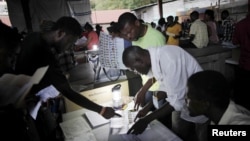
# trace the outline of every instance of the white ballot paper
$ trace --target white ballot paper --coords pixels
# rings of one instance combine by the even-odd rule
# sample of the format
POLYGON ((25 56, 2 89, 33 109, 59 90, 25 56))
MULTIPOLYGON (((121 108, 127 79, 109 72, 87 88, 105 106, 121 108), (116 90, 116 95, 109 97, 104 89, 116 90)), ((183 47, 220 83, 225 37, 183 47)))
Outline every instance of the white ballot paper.
POLYGON ((52 85, 49 86, 39 91, 36 95, 36 96, 40 97, 40 99, 38 103, 37 103, 35 107, 31 108, 30 113, 30 115, 34 118, 32 119, 36 119, 38 112, 41 106, 42 102, 46 102, 49 98, 54 98, 58 96, 60 92, 52 85))
POLYGON ((93 111, 87 111, 85 114, 85 115, 87 119, 90 123, 93 129, 94 128, 104 124, 109 123, 109 120, 104 118, 104 117, 97 113, 93 111))

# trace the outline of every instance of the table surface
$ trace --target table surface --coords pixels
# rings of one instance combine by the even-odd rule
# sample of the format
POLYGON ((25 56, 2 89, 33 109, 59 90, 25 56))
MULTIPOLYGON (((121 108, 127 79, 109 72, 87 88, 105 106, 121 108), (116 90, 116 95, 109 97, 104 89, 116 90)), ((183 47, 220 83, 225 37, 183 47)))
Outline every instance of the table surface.
MULTIPOLYGON (((99 126, 95 128, 92 128, 92 131, 96 139, 96 141, 135 141, 133 140, 140 141, 153 141, 151 140, 158 141, 182 141, 181 139, 165 126, 163 124, 156 120, 154 120, 149 124, 149 128, 145 130, 142 134, 136 136, 136 135, 129 134, 129 135, 125 133, 121 134, 116 134, 112 133, 114 129, 110 128, 110 123, 99 126)), ((67 121, 73 119, 77 117, 81 117, 85 120, 87 120, 85 116, 83 115, 90 110, 85 109, 81 109, 79 110, 78 110, 70 112, 63 114, 63 121, 67 121)), ((66 139, 66 141, 76 140, 77 139, 66 139)))

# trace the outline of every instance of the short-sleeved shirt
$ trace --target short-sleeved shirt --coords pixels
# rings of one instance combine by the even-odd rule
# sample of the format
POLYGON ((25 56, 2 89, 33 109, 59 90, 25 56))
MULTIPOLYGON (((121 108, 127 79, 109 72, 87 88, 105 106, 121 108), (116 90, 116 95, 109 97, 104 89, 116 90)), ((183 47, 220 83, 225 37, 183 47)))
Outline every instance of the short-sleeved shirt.
POLYGON ((195 35, 195 36, 192 42, 197 48, 202 48, 207 46, 209 41, 208 36, 208 34, 207 25, 199 19, 196 20, 192 23, 190 29, 190 33, 188 34, 192 34, 195 35))

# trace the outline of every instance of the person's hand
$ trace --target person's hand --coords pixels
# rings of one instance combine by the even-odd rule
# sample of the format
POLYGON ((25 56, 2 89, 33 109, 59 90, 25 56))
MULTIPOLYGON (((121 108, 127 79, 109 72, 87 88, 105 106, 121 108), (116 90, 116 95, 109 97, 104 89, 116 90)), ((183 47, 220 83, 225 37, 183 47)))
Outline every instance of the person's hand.
POLYGON ((134 120, 134 122, 138 119, 136 118, 141 118, 145 116, 146 115, 148 115, 146 114, 150 111, 149 110, 148 106, 144 106, 144 108, 139 111, 136 116, 134 120))
POLYGON ((142 89, 140 89, 137 93, 134 99, 135 104, 134 105, 134 109, 138 110, 139 108, 139 106, 143 106, 145 103, 145 97, 146 91, 145 91, 142 89))
POLYGON ((143 118, 139 119, 128 131, 127 134, 133 134, 137 135, 143 133, 146 128, 147 128, 148 124, 148 123, 145 118, 143 118))
POLYGON ((113 108, 109 107, 103 107, 103 108, 100 114, 104 117, 104 118, 109 119, 115 116, 121 117, 121 115, 117 113, 115 113, 115 110, 113 108))

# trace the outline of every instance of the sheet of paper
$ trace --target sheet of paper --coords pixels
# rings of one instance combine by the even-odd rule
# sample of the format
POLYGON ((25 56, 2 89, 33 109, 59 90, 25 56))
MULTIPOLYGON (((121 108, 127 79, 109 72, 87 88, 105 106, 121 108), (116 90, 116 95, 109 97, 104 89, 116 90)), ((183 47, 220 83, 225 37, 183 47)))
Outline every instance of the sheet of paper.
POLYGON ((124 122, 124 118, 122 117, 118 117, 116 118, 111 118, 110 121, 110 128, 121 128, 125 125, 124 122))
POLYGON ((106 33, 102 32, 101 31, 99 38, 99 59, 102 66, 108 68, 126 69, 127 69, 124 65, 122 61, 122 54, 124 50, 124 39, 116 37, 117 38, 114 38, 110 35, 106 33))
POLYGON ((35 106, 31 108, 30 113, 31 117, 34 119, 36 119, 38 112, 42 104, 42 102, 46 102, 49 98, 54 98, 56 97, 61 93, 52 85, 49 86, 39 91, 36 95, 37 96, 40 98, 40 102, 39 100, 38 102, 35 106))
POLYGON ((82 118, 84 117, 79 117, 60 123, 60 127, 61 127, 66 139, 69 140, 73 140, 90 141, 96 141, 96 139, 90 127, 87 122, 82 118))
POLYGON ((87 119, 90 123, 92 127, 93 128, 94 128, 101 125, 106 124, 110 122, 109 120, 104 118, 104 117, 97 113, 93 111, 87 111, 85 114, 85 115, 87 119))

